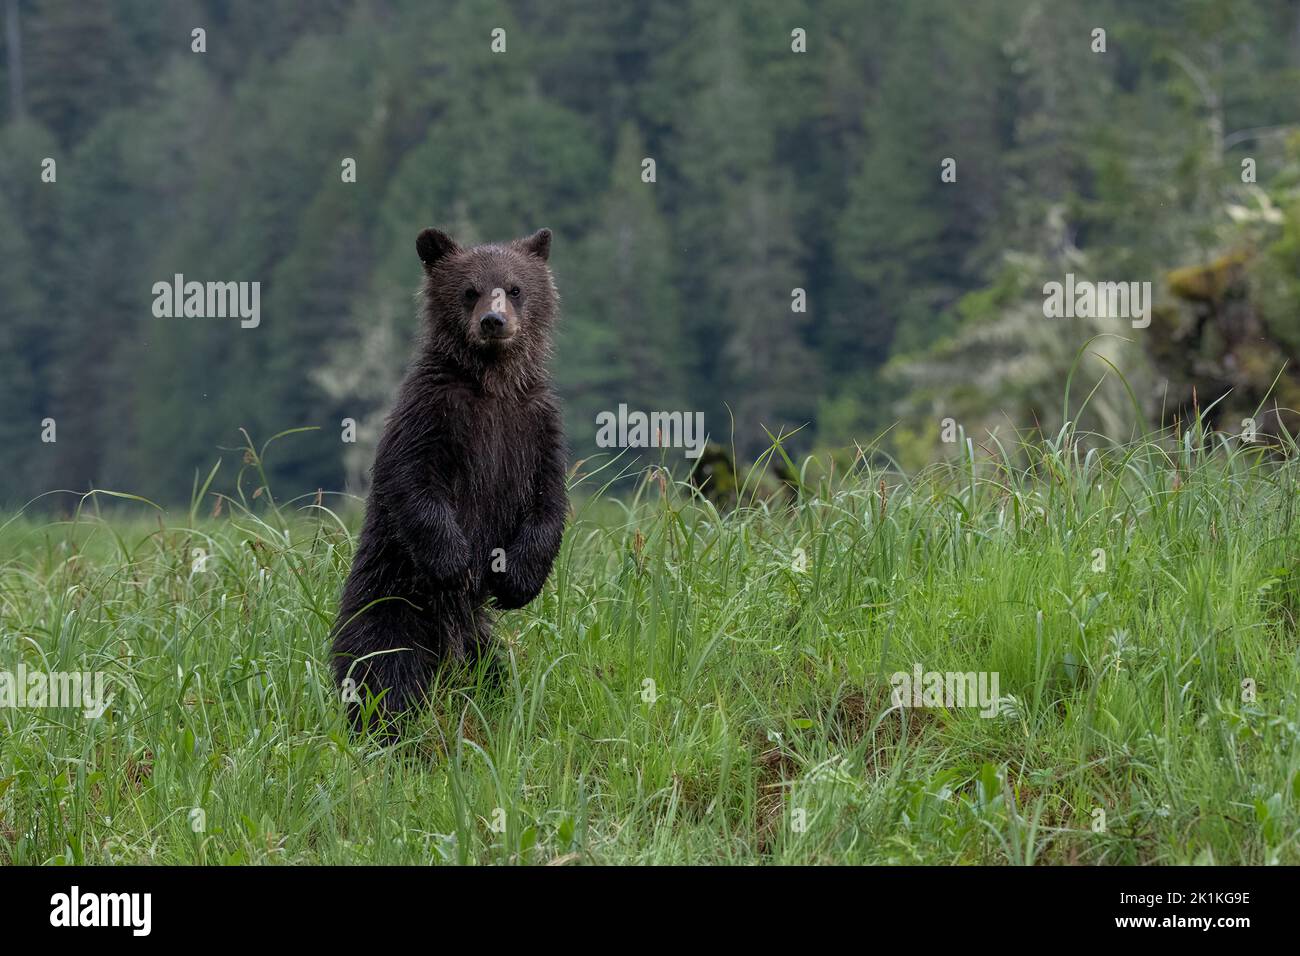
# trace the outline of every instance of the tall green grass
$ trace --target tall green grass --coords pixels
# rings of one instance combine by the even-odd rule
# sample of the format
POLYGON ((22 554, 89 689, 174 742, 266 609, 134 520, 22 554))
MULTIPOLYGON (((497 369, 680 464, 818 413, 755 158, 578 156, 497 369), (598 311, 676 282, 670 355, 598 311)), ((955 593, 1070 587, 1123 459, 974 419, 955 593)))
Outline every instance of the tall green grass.
MULTIPOLYGON (((12 863, 1300 863, 1300 683, 1297 678, 1297 457, 1197 429, 1120 446, 1091 447, 1071 432, 1006 449, 994 439, 959 443, 956 456, 908 479, 866 454, 844 470, 805 462, 803 496, 795 508, 747 494, 739 511, 722 515, 659 471, 624 480, 631 492, 617 499, 599 485, 616 466, 574 480, 576 513, 543 596, 497 624, 510 667, 503 681, 449 670, 407 740, 394 746, 350 738, 327 664, 328 630, 355 542, 356 509, 312 501, 275 503, 240 492, 210 518, 212 478, 195 486, 195 506, 179 517, 131 500, 100 514, 96 495, 69 521, 17 516, 0 528, 0 669, 106 670, 115 700, 98 720, 67 710, 0 709, 0 861, 12 863), (888 675, 918 663, 930 671, 996 671, 1003 699, 995 718, 971 708, 895 708, 888 675)), ((255 486, 260 453, 250 449, 245 471, 255 486)))

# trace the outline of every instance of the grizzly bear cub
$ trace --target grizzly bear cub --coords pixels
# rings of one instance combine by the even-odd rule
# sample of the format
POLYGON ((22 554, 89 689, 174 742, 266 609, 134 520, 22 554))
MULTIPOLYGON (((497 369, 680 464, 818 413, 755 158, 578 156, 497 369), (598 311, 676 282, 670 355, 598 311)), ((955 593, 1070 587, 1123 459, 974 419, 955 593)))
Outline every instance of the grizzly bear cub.
POLYGON ((566 518, 566 450, 559 407, 546 367, 559 302, 548 263, 551 233, 545 228, 522 240, 463 248, 441 230, 425 229, 415 243, 423 266, 423 337, 379 440, 362 531, 333 632, 334 667, 354 728, 360 729, 367 694, 378 699, 378 711, 389 720, 420 705, 438 665, 447 661, 472 662, 488 650, 491 634, 488 598, 500 609, 522 608, 540 592, 558 552, 566 518))

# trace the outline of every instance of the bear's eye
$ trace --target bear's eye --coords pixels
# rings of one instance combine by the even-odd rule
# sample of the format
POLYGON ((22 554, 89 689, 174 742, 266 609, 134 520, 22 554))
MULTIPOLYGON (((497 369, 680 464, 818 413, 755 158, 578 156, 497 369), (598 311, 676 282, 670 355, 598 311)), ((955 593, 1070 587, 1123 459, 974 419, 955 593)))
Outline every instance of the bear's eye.
POLYGON ((521 291, 518 286, 512 286, 509 291, 509 295, 511 298, 518 299, 521 293, 521 291))
POLYGON ((463 295, 464 299, 467 304, 472 304, 478 299, 480 294, 477 289, 471 287, 466 289, 463 295))

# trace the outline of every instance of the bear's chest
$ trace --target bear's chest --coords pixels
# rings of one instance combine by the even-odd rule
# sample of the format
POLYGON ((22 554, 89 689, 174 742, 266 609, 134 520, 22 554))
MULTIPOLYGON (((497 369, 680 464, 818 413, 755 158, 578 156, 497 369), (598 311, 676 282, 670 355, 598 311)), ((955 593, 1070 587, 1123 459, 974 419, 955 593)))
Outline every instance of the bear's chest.
POLYGON ((467 429, 462 442, 458 463, 457 504, 463 525, 479 539, 511 536, 517 527, 535 484, 535 460, 538 437, 530 426, 531 417, 526 409, 505 407, 496 403, 478 403, 466 420, 467 429))

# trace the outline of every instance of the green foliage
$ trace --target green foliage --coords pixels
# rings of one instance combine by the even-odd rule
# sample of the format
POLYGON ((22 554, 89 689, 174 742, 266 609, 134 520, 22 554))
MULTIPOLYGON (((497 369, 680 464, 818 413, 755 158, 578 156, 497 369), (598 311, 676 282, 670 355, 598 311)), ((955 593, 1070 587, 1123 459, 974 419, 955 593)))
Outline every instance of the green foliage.
MULTIPOLYGON (((6 97, 0 119, 0 363, 0 503, 19 504, 54 487, 113 487, 169 499, 240 434, 318 427, 273 462, 273 481, 296 494, 363 484, 369 453, 415 334, 413 235, 434 223, 469 241, 507 238, 546 225, 557 231, 553 262, 566 310, 556 361, 578 457, 593 451, 595 413, 621 404, 704 410, 710 433, 751 460, 783 429, 797 450, 866 441, 906 419, 892 434, 923 455, 934 409, 960 407, 1025 426, 1054 404, 1052 386, 1095 329, 1034 327, 1032 308, 1045 274, 1082 262, 1103 278, 1146 280, 1259 243, 1251 294, 1279 345, 1258 360, 1279 365, 1295 341, 1293 160, 1283 147, 1300 84, 1295 7, 1286 0, 1072 4, 936 0, 747 0, 743 4, 374 0, 273 4, 263 11, 204 0, 102 4, 21 0, 23 97, 6 97), (213 320, 153 318, 150 287, 180 272, 190 279, 261 282, 263 323, 254 331, 213 320), (1258 187, 1290 222, 1242 226, 1232 210, 1259 208, 1238 179, 1241 159, 1258 161, 1258 187), (43 416, 58 419, 59 443, 38 441, 43 416), (337 440, 342 418, 359 422, 357 444, 337 440), (1090 30, 1106 24, 1108 52, 1092 52, 1090 30), (58 160, 58 183, 40 182, 43 158, 58 160), (912 361, 917 373, 900 396, 896 370, 912 361), (189 48, 196 23, 207 31, 207 53, 189 48), (943 159, 956 159, 957 182, 940 180, 943 159), (343 159, 357 160, 357 182, 342 182, 343 159), (494 28, 506 30, 507 53, 491 51, 494 28), (807 53, 791 51, 792 30, 805 30, 807 53), (656 162, 655 182, 640 180, 643 159, 656 162), (793 290, 805 291, 807 311, 791 309, 793 290)), ((1151 412, 1159 402, 1139 341, 1108 354, 1151 412)), ((1124 435, 1131 422, 1111 415, 1085 424, 1124 435)))

